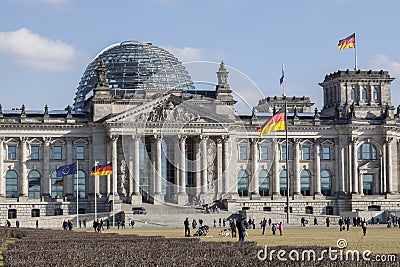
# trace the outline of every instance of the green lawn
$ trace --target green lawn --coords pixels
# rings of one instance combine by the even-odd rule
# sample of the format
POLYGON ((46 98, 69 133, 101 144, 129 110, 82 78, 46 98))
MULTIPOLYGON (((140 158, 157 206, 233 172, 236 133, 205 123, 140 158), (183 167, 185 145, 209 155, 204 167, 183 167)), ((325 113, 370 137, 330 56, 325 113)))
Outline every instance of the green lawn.
MULTIPOLYGON (((268 247, 277 246, 316 246, 337 248, 337 239, 345 239, 348 245, 347 249, 363 251, 368 249, 375 254, 387 254, 400 252, 400 228, 387 228, 383 226, 369 226, 365 237, 363 236, 361 228, 355 228, 351 227, 349 231, 344 231, 340 232, 337 226, 333 226, 329 228, 323 227, 316 227, 310 226, 308 227, 288 227, 284 229, 282 236, 279 236, 279 231, 274 237, 271 230, 267 228, 264 236, 261 235, 261 228, 248 229, 249 241, 255 241, 260 246, 268 245, 268 247)), ((184 237, 184 228, 134 228, 136 229, 112 230, 104 231, 104 233, 111 232, 116 232, 122 234, 133 234, 148 236, 164 236, 168 238, 180 237, 184 237)), ((201 237, 201 240, 206 241, 237 242, 237 238, 225 237, 220 237, 219 232, 223 229, 218 227, 216 228, 211 228, 207 237, 201 237)), ((191 228, 191 235, 195 232, 191 228)))

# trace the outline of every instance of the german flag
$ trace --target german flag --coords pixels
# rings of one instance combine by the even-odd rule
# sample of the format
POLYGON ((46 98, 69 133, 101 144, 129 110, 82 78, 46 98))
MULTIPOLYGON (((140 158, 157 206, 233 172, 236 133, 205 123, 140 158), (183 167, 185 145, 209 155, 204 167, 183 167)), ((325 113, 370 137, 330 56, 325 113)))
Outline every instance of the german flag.
POLYGON ((93 167, 90 175, 93 176, 105 176, 111 174, 112 174, 112 166, 111 164, 107 164, 107 165, 98 166, 93 167))
POLYGON ((263 126, 258 128, 258 131, 261 138, 263 134, 267 134, 274 131, 285 131, 286 129, 286 111, 284 107, 282 107, 275 115, 266 122, 263 126))
POLYGON ((344 39, 340 40, 338 44, 338 48, 339 50, 343 50, 349 48, 355 48, 355 33, 352 34, 344 39))

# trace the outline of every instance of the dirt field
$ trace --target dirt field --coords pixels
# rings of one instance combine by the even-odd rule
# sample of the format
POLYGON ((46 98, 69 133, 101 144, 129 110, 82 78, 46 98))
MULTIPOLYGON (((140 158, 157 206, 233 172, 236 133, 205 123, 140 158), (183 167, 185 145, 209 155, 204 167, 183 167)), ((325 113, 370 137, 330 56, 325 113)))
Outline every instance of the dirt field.
MULTIPOLYGON (((345 239, 347 243, 347 249, 363 251, 368 249, 375 254, 387 254, 400 252, 400 228, 387 228, 383 225, 379 226, 369 226, 365 238, 362 233, 362 229, 357 227, 351 227, 349 231, 339 231, 338 226, 333 226, 329 228, 325 227, 317 227, 313 226, 303 227, 288 227, 284 229, 282 236, 279 236, 279 232, 274 236, 269 228, 267 228, 264 236, 261 235, 261 230, 259 227, 255 229, 248 229, 249 240, 257 242, 258 245, 262 247, 266 245, 269 247, 276 246, 316 246, 337 248, 337 243, 338 239, 345 239)), ((134 234, 146 236, 164 236, 168 238, 180 237, 184 237, 184 228, 134 228, 136 229, 112 230, 104 231, 104 233, 111 232, 116 232, 122 234, 134 234)), ((201 240, 206 241, 237 242, 237 238, 225 237, 219 236, 219 232, 224 228, 216 227, 218 228, 210 228, 207 237, 201 237, 201 240)), ((191 228, 191 236, 196 232, 191 228)))

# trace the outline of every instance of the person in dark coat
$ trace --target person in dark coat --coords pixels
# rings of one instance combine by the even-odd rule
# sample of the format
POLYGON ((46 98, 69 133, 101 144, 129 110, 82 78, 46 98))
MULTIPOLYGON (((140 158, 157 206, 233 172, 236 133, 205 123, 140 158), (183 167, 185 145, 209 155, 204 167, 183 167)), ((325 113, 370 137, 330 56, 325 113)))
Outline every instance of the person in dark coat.
POLYGON ((326 220, 326 226, 329 227, 330 221, 329 217, 327 217, 326 220))
POLYGON ((261 223, 262 233, 262 235, 264 235, 267 223, 266 219, 264 218, 261 223))
POLYGON ((245 221, 245 218, 239 218, 236 222, 236 227, 238 231, 238 238, 239 236, 238 240, 239 242, 243 242, 244 240, 244 238, 246 234, 246 229, 244 221, 245 221))
POLYGON ((230 225, 232 238, 236 237, 236 224, 234 218, 232 221, 231 219, 230 225))
POLYGON ((190 225, 189 220, 187 217, 185 221, 184 220, 185 232, 185 237, 190 237, 190 225))

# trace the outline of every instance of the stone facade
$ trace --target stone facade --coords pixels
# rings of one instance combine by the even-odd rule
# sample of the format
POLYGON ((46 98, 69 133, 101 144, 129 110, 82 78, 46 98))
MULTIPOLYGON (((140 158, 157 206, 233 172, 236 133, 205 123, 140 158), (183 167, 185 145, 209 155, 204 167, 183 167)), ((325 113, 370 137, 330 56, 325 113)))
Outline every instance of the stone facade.
POLYGON ((393 80, 386 71, 340 71, 327 75, 322 83, 324 102, 322 110, 313 109, 309 97, 269 97, 259 101, 252 114, 238 116, 234 112, 235 101, 228 83, 228 73, 223 62, 217 72, 218 84, 214 92, 197 90, 195 94, 180 89, 153 91, 145 98, 114 94, 106 81, 106 65, 103 61, 98 68, 98 81, 91 97, 84 102, 79 110, 68 107, 63 111, 49 111, 47 105, 43 112, 26 111, 25 107, 10 111, 0 111, 0 215, 9 219, 76 214, 78 192, 79 213, 108 212, 114 207, 118 212, 120 204, 137 205, 143 203, 184 205, 220 202, 230 211, 243 210, 284 213, 286 205, 286 170, 289 174, 290 209, 292 213, 325 214, 338 214, 343 211, 370 210, 394 210, 398 207, 400 185, 399 154, 400 148, 399 109, 392 106, 390 94, 390 84, 393 80), (287 115, 288 143, 286 147, 285 132, 276 132, 260 137, 257 130, 285 101, 289 108, 287 115), (56 177, 56 168, 78 161, 78 175, 56 177), (93 166, 113 164, 112 175, 98 177, 90 175, 93 166))

